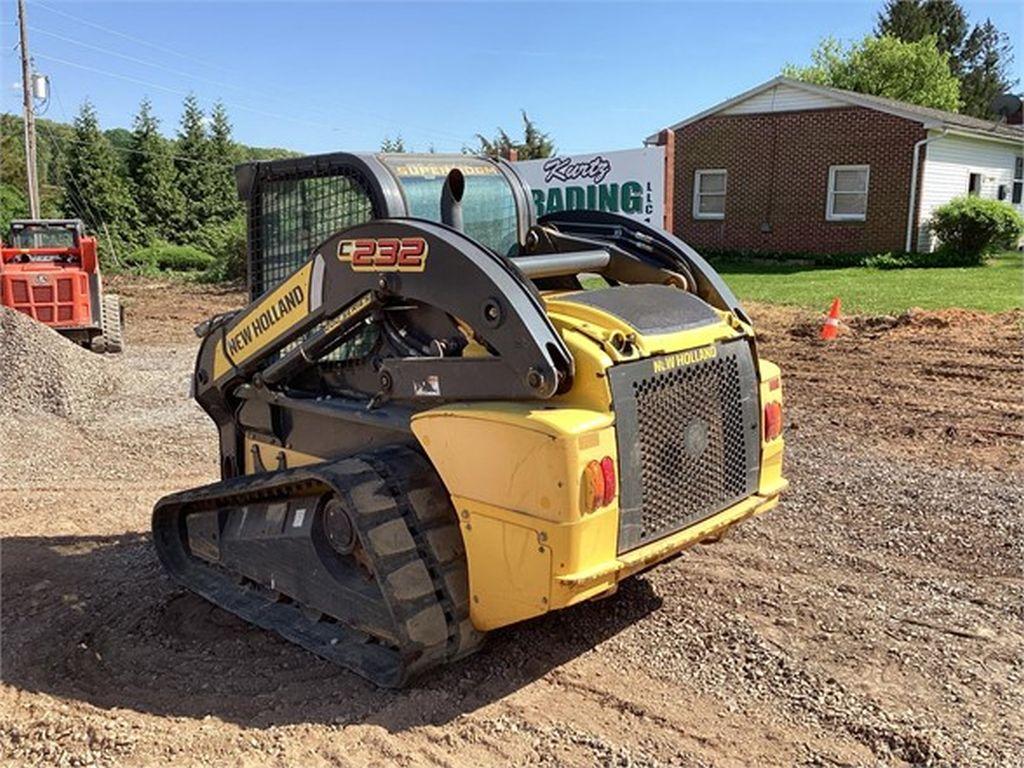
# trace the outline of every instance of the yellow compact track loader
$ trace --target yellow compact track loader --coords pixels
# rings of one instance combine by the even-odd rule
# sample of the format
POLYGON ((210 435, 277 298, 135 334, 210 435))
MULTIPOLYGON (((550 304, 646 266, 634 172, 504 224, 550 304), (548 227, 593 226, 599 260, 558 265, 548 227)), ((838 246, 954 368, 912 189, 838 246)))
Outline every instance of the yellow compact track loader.
POLYGON ((400 686, 419 673, 476 651, 487 631, 612 593, 622 580, 775 505, 783 488, 780 371, 758 356, 752 324, 725 283, 695 251, 670 234, 616 213, 575 210, 535 218, 530 193, 511 163, 469 156, 332 154, 240 166, 238 188, 249 209, 249 307, 202 323, 193 384, 196 398, 219 429, 221 482, 164 497, 153 511, 153 536, 160 560, 177 581, 223 608, 385 686, 400 686))

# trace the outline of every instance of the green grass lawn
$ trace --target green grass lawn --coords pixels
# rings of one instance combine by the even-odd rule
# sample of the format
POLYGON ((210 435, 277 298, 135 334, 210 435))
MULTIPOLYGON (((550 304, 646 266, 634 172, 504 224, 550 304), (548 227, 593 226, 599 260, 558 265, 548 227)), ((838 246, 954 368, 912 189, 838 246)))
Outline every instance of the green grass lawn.
POLYGON ((874 314, 898 314, 912 307, 935 309, 955 307, 996 312, 1024 306, 1024 255, 1015 251, 997 255, 982 267, 882 270, 862 267, 829 268, 759 260, 716 261, 715 266, 740 299, 812 308, 824 311, 835 296, 841 297, 844 312, 874 314))

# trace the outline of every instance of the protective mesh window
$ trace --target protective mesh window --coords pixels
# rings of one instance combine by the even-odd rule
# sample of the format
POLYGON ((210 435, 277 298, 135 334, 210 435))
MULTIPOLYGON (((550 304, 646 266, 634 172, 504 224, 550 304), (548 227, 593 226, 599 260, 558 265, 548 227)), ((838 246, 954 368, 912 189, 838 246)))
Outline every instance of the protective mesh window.
POLYGON ((313 249, 334 232, 368 221, 374 215, 371 197, 362 179, 354 174, 328 170, 307 178, 279 178, 262 182, 259 188, 251 230, 251 297, 256 298, 277 285, 308 259, 313 249))

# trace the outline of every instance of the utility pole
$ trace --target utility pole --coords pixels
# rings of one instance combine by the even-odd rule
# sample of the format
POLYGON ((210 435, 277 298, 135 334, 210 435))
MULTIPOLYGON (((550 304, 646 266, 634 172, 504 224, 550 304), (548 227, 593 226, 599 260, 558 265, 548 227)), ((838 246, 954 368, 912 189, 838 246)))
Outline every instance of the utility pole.
POLYGON ((30 63, 24 0, 18 0, 18 7, 22 71, 24 116, 23 121, 26 164, 26 176, 30 215, 31 219, 38 219, 40 206, 36 160, 36 140, 31 67, 30 63))

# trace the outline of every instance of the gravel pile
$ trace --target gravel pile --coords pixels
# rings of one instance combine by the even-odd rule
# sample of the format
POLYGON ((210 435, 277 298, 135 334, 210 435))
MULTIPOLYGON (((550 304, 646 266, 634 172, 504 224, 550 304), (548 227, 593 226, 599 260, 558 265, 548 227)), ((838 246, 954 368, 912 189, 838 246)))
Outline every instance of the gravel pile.
POLYGON ((114 363, 76 344, 44 325, 17 311, 0 307, 0 414, 9 415, 24 412, 41 412, 67 418, 84 416, 94 411, 99 402, 113 394, 117 387, 117 378, 114 363))

